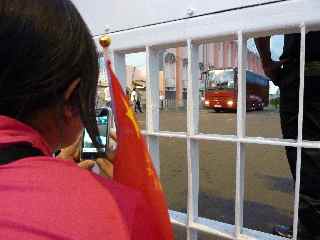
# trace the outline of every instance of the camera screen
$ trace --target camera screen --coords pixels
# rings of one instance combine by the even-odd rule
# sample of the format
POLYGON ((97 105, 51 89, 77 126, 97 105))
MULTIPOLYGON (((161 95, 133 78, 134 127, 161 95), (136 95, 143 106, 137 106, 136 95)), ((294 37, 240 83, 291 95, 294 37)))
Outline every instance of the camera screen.
MULTIPOLYGON (((108 116, 100 116, 102 117, 97 117, 98 128, 99 132, 99 136, 97 140, 99 142, 104 146, 101 150, 104 152, 107 141, 108 127, 108 116)), ((88 130, 85 130, 83 138, 83 152, 98 152, 96 148, 95 148, 89 135, 87 131, 88 130)))

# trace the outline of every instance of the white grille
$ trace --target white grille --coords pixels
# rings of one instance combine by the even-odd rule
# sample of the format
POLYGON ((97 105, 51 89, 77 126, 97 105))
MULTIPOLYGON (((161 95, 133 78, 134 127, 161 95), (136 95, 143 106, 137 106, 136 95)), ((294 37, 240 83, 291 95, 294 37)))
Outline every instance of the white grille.
POLYGON ((320 29, 320 0, 288 0, 218 13, 187 19, 128 30, 111 34, 113 38, 112 48, 113 60, 116 73, 125 85, 125 54, 140 51, 146 51, 147 78, 147 128, 144 132, 148 139, 149 149, 158 172, 160 168, 159 151, 159 137, 165 137, 186 139, 187 143, 188 177, 188 195, 187 214, 170 210, 172 223, 186 227, 188 240, 197 240, 197 231, 200 231, 230 239, 284 239, 270 234, 248 229, 243 227, 244 180, 245 172, 245 143, 260 144, 275 146, 291 146, 297 148, 297 161, 294 212, 294 240, 297 236, 297 232, 301 159, 301 148, 320 148, 320 142, 303 141, 302 136, 305 48, 305 35, 307 31, 320 29), (301 32, 300 91, 298 130, 298 140, 255 137, 246 137, 246 89, 245 76, 247 47, 246 43, 249 38, 291 32, 301 32), (237 135, 208 134, 199 133, 198 127, 199 115, 198 46, 205 42, 216 42, 226 40, 238 40, 238 61, 239 75, 237 125, 237 135), (199 172, 199 140, 230 142, 237 143, 236 168, 235 225, 228 224, 204 218, 198 216, 199 172), (188 69, 187 132, 165 132, 159 130, 159 66, 157 53, 162 49, 178 46, 188 46, 188 69))

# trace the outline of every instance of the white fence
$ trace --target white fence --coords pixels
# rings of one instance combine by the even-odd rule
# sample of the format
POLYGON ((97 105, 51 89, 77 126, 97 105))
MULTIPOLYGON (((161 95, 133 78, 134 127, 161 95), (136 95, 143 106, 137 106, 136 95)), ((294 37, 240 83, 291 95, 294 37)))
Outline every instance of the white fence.
POLYGON ((245 161, 246 155, 244 146, 246 143, 297 147, 297 161, 294 212, 294 240, 297 236, 301 155, 301 148, 320 148, 320 142, 303 141, 302 136, 304 77, 305 35, 307 31, 320 29, 320 0, 287 0, 241 8, 174 21, 112 33, 112 53, 115 70, 119 78, 125 83, 125 54, 141 51, 146 51, 147 81, 147 127, 145 134, 148 138, 149 148, 158 172, 160 168, 159 151, 159 137, 176 138, 186 139, 187 143, 188 177, 188 195, 187 214, 170 210, 171 221, 175 224, 186 227, 188 240, 197 240, 197 232, 200 231, 230 239, 284 239, 273 235, 249 229, 243 227, 243 216, 245 161), (301 32, 300 95, 298 129, 298 140, 264 138, 260 137, 247 137, 246 132, 246 86, 245 78, 247 43, 248 38, 276 34, 291 33, 292 32, 301 32), (237 135, 205 134, 199 133, 199 88, 198 45, 207 42, 216 42, 226 40, 238 40, 238 61, 239 75, 237 125, 237 135), (235 225, 228 224, 204 218, 198 216, 199 173, 199 140, 230 142, 237 144, 236 166, 235 225), (178 46, 188 46, 188 71, 187 132, 164 132, 159 130, 159 76, 158 51, 165 48, 178 46))

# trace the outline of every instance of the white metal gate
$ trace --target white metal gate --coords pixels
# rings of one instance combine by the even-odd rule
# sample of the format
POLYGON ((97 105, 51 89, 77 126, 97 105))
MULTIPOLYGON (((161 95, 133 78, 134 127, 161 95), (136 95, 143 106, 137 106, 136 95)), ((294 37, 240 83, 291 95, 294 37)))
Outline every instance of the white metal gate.
POLYGON ((113 39, 112 48, 112 56, 115 70, 119 78, 125 83, 126 74, 125 65, 125 54, 141 51, 146 51, 147 80, 147 130, 143 133, 148 137, 149 149, 158 172, 160 168, 159 151, 159 137, 165 137, 186 139, 187 143, 188 177, 188 195, 187 214, 170 210, 172 223, 186 227, 188 240, 197 240, 197 232, 200 231, 230 239, 284 239, 269 234, 249 229, 243 228, 243 218, 245 159, 245 144, 249 143, 275 146, 291 146, 297 148, 297 161, 294 210, 294 240, 297 236, 300 176, 301 162, 301 148, 320 148, 320 142, 303 141, 302 135, 305 50, 305 35, 307 31, 320 29, 320 0, 285 0, 260 4, 173 21, 111 33, 113 39), (277 34, 290 33, 292 32, 301 32, 300 92, 298 126, 298 140, 293 140, 256 137, 247 137, 245 128, 246 124, 246 58, 247 48, 246 43, 249 38, 277 34), (198 45, 207 42, 216 42, 226 40, 238 40, 238 66, 239 72, 237 124, 237 135, 203 134, 198 131, 199 116, 198 45), (219 141, 237 143, 236 166, 235 225, 228 224, 204 218, 198 217, 199 169, 199 140, 219 141), (188 46, 188 71, 187 132, 164 132, 159 130, 159 74, 157 53, 162 49, 177 46, 188 46))

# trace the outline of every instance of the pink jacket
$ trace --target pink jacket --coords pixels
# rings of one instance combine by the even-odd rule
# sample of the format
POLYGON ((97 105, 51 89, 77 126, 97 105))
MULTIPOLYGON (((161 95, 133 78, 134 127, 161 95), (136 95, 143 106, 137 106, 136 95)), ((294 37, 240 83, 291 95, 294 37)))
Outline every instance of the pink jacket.
POLYGON ((0 239, 12 240, 23 239, 42 240, 46 239, 77 240, 91 240, 110 239, 119 240, 148 240, 157 239, 157 234, 153 229, 153 218, 149 211, 148 205, 138 193, 126 187, 100 177, 86 170, 80 169, 75 163, 51 157, 51 150, 39 133, 22 123, 0 115, 0 149, 15 143, 24 142, 32 143, 33 147, 42 151, 46 156, 32 157, 26 158, 12 162, 6 165, 0 165, 0 239))

